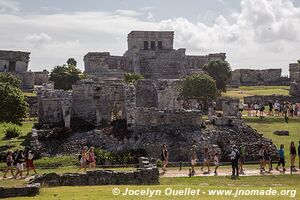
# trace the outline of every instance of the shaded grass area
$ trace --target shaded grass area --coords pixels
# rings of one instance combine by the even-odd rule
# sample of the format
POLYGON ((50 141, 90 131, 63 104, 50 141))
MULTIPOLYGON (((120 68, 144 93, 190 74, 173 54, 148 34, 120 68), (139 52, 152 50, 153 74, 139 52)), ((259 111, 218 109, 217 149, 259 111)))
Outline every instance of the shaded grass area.
MULTIPOLYGON (((289 196, 285 197, 279 196, 246 196, 234 198, 233 196, 208 196, 208 190, 223 189, 234 191, 236 188, 243 189, 252 189, 257 190, 262 189, 267 190, 271 188, 279 190, 284 189, 293 189, 300 190, 300 182, 299 175, 293 175, 283 176, 279 176, 266 176, 246 177, 242 177, 238 180, 232 180, 228 177, 204 177, 182 178, 160 178, 160 185, 144 186, 116 186, 112 185, 106 186, 92 186, 70 187, 43 188, 40 195, 36 197, 14 198, 15 199, 89 199, 102 199, 106 200, 115 199, 125 199, 123 200, 136 199, 140 200, 143 199, 211 199, 276 199, 289 199, 289 196), (151 190, 162 190, 161 195, 150 197, 146 195, 127 196, 123 195, 114 196, 112 193, 113 188, 118 188, 123 194, 127 188, 133 190, 145 190, 149 188, 151 190), (200 189, 201 192, 206 192, 206 194, 200 193, 200 196, 181 196, 177 195, 167 196, 164 191, 168 188, 175 190, 182 190, 186 188, 196 189, 200 189)), ((299 195, 294 199, 298 199, 299 195)))
POLYGON ((6 140, 4 139, 5 133, 6 127, 7 129, 7 124, 3 123, 0 124, 0 151, 6 151, 10 150, 25 149, 23 148, 27 145, 25 142, 26 139, 28 134, 30 134, 34 123, 36 122, 34 121, 26 121, 20 126, 17 127, 21 130, 21 134, 19 137, 10 139, 11 140, 6 140))
POLYGON ((271 95, 275 94, 280 95, 289 95, 289 91, 290 87, 288 86, 241 86, 238 88, 228 88, 227 92, 226 93, 222 93, 223 96, 226 96, 241 99, 242 101, 243 97, 257 95, 271 95))

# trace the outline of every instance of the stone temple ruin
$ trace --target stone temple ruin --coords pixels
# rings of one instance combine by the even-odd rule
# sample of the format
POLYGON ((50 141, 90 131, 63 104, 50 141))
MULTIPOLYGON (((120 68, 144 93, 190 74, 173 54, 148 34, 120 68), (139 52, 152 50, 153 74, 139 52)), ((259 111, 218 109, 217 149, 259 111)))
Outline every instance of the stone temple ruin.
POLYGON ((196 56, 186 55, 186 49, 182 48, 177 50, 173 48, 174 32, 172 31, 133 31, 128 34, 128 49, 123 56, 112 56, 107 52, 90 52, 84 56, 85 72, 90 75, 93 79, 108 80, 122 80, 124 72, 136 72, 142 74, 147 79, 153 78, 162 79, 177 79, 196 72, 201 72, 204 65, 213 60, 226 60, 226 53, 218 53, 201 56, 196 56))
POLYGON ((71 92, 49 89, 42 89, 38 91, 39 121, 32 136, 31 145, 45 155, 54 154, 66 154, 79 152, 83 145, 99 147, 109 151, 118 151, 136 149, 143 149, 149 157, 160 158, 162 144, 166 143, 170 151, 170 161, 189 161, 191 152, 190 148, 194 140, 199 144, 198 155, 202 158, 204 147, 208 147, 212 154, 218 152, 222 155, 224 160, 228 159, 228 155, 231 145, 245 143, 249 154, 249 159, 255 160, 258 146, 263 142, 272 144, 270 140, 264 138, 241 120, 237 102, 233 100, 227 100, 223 102, 223 114, 217 114, 212 109, 208 120, 202 120, 202 110, 184 107, 184 100, 179 96, 178 87, 181 78, 188 74, 201 71, 204 64, 213 59, 225 59, 225 54, 210 54, 206 56, 187 56, 184 49, 173 50, 173 32, 151 32, 133 31, 128 36, 128 49, 123 56, 112 56, 108 53, 89 53, 84 57, 85 69, 89 76, 89 79, 78 81, 73 87, 71 92), (135 85, 127 85, 123 80, 123 72, 139 72, 147 79, 139 80, 135 85), (64 139, 56 139, 51 137, 54 127, 70 128, 74 131, 64 139))
POLYGON ((46 70, 40 72, 36 72, 28 71, 28 66, 30 59, 30 53, 28 52, 14 51, 10 51, 0 50, 0 72, 8 72, 19 77, 22 82, 22 88, 25 89, 33 89, 35 84, 36 85, 41 85, 48 82, 48 76, 49 72, 46 70))

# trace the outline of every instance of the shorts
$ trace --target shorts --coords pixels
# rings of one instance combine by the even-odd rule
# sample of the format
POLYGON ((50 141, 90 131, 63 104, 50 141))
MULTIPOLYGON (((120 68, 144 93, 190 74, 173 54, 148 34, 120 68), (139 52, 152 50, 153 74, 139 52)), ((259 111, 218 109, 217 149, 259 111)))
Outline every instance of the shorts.
POLYGON ((191 165, 196 165, 197 164, 197 160, 196 159, 192 159, 191 161, 191 165))
POLYGON ((10 167, 14 164, 12 162, 8 162, 6 163, 7 167, 10 167))
POLYGON ((259 159, 262 160, 264 160, 263 156, 259 155, 259 159))
POLYGON ((24 170, 24 166, 23 163, 18 163, 17 162, 16 167, 19 171, 23 171, 24 170))
POLYGON ((279 111, 279 109, 275 109, 275 111, 279 111))
POLYGON ((214 161, 214 166, 219 166, 219 162, 214 161))
POLYGON ((26 160, 26 168, 34 168, 33 161, 34 160, 26 160))
POLYGON ((264 158, 265 161, 269 161, 270 159, 270 155, 265 155, 264 158))

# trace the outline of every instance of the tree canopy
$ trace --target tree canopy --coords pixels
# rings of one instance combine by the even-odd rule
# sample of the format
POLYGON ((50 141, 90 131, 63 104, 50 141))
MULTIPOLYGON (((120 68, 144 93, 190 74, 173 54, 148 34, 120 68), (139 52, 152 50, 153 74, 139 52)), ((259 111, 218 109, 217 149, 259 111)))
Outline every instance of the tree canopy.
POLYGON ((28 105, 28 104, 25 99, 25 97, 22 91, 17 87, 7 82, 7 83, 0 82, 0 100, 1 98, 0 105, 0 122, 5 122, 9 123, 9 122, 17 124, 21 123, 22 119, 26 117, 29 110, 28 105))
POLYGON ((185 98, 196 98, 206 100, 212 100, 216 98, 217 89, 216 86, 216 81, 210 76, 204 73, 197 73, 186 77, 182 82, 179 88, 180 94, 185 98))
POLYGON ((73 58, 69 58, 67 61, 67 65, 70 65, 77 66, 77 61, 73 58))
POLYGON ((49 80, 54 82, 54 85, 55 89, 59 89, 68 90, 72 89, 72 85, 76 83, 79 80, 83 78, 84 78, 84 76, 78 68, 76 68, 76 66, 72 64, 68 65, 64 64, 65 65, 59 66, 59 65, 54 67, 54 68, 50 74, 50 76, 49 80))
POLYGON ((221 91, 226 92, 226 86, 230 80, 231 78, 231 68, 228 62, 227 61, 217 60, 215 61, 210 61, 204 68, 205 71, 212 77, 216 80, 216 85, 217 89, 221 91))
POLYGON ((7 83, 15 87, 20 88, 21 86, 21 80, 17 77, 9 73, 3 72, 1 73, 0 74, 0 82, 3 83, 7 83))
POLYGON ((125 73, 124 76, 124 81, 128 84, 133 84, 137 81, 145 78, 140 74, 138 73, 125 73))

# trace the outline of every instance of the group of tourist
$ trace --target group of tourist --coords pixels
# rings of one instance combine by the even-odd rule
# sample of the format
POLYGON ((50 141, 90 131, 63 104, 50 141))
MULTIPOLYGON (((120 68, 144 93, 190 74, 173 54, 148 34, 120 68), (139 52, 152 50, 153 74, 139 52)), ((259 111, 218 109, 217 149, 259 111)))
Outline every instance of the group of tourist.
MULTIPOLYGON (((280 116, 284 116, 286 119, 287 121, 288 116, 294 117, 299 116, 300 116, 300 103, 291 103, 286 101, 282 103, 281 103, 277 100, 274 102, 270 100, 268 103, 269 110, 268 110, 267 114, 270 116, 275 116, 279 117, 280 116)), ((263 103, 255 102, 257 103, 247 105, 248 116, 264 117, 265 109, 265 104, 263 103)))
MULTIPOLYGON (((247 153, 245 145, 241 144, 240 146, 233 145, 229 157, 231 161, 232 169, 232 178, 235 178, 239 176, 239 174, 244 174, 244 169, 243 167, 247 153)), ((259 159, 260 165, 260 173, 268 172, 272 172, 272 155, 271 146, 268 144, 261 144, 257 154, 259 159), (269 168, 266 170, 267 166, 269 168)), ((208 171, 203 173, 210 174, 210 163, 213 162, 215 167, 214 172, 215 175, 219 175, 217 171, 220 165, 219 153, 215 152, 213 155, 206 146, 204 149, 203 162, 201 168, 201 172, 207 166, 208 171)), ((298 171, 295 166, 295 162, 297 154, 299 158, 299 169, 300 167, 300 142, 299 140, 298 151, 293 141, 292 143, 291 141, 289 150, 290 158, 291 169, 294 173, 298 171)), ((189 176, 195 176, 195 168, 197 165, 197 161, 198 161, 196 152, 197 148, 196 141, 193 142, 191 149, 191 167, 189 176)), ((282 172, 286 171, 285 166, 286 161, 285 156, 284 146, 285 145, 281 144, 277 152, 279 158, 277 163, 276 170, 280 171, 279 167, 282 166, 282 172)), ((168 170, 166 168, 168 163, 169 155, 166 144, 163 144, 162 149, 162 163, 163 161, 162 169, 164 172, 168 170)))
POLYGON ((87 168, 91 169, 95 169, 96 167, 96 159, 94 151, 95 149, 92 145, 89 149, 87 146, 84 146, 81 152, 81 153, 78 158, 80 163, 80 166, 77 172, 78 172, 82 169, 84 169, 84 171, 87 171, 87 168))
POLYGON ((3 178, 5 178, 9 171, 16 180, 18 177, 23 178, 23 172, 25 169, 26 167, 27 175, 28 177, 30 170, 33 170, 35 174, 37 173, 35 167, 33 163, 34 155, 34 154, 30 148, 28 147, 26 147, 24 151, 22 150, 17 150, 13 152, 14 151, 8 151, 6 155, 6 169, 4 170, 4 174, 3 178), (14 172, 15 170, 15 174, 14 172))

